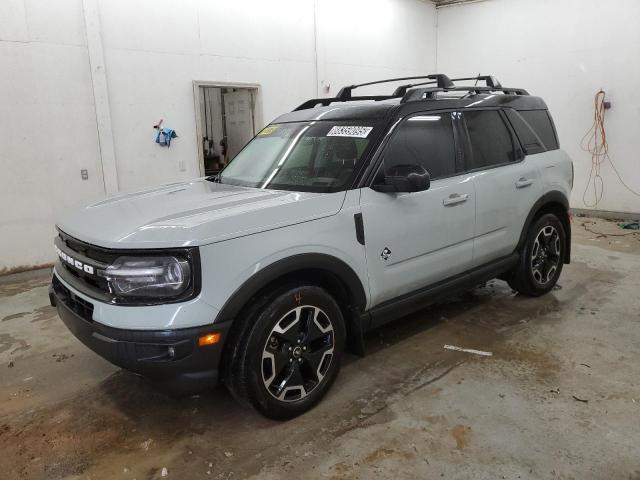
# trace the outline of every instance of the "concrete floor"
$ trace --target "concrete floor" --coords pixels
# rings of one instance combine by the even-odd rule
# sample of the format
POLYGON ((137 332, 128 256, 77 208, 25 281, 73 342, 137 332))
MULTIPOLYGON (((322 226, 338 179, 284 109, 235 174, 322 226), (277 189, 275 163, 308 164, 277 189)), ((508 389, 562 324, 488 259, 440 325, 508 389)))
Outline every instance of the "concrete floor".
MULTIPOLYGON (((48 276, 38 273, 0 281, 0 470, 2 478, 117 478, 128 479, 183 478, 305 478, 362 479, 377 478, 640 479, 640 234, 604 237, 586 231, 582 224, 590 219, 574 218, 573 262, 562 273, 560 287, 541 299, 520 298, 500 280, 402 320, 367 336, 368 357, 348 357, 337 382, 323 402, 309 414, 285 423, 272 422, 236 405, 223 388, 195 398, 173 399, 162 395, 136 376, 120 371, 92 353, 70 335, 47 302, 48 276), (494 356, 486 357, 442 349, 445 344, 490 351, 494 356)), ((611 223, 599 219, 587 227, 596 232, 627 233, 611 223)))

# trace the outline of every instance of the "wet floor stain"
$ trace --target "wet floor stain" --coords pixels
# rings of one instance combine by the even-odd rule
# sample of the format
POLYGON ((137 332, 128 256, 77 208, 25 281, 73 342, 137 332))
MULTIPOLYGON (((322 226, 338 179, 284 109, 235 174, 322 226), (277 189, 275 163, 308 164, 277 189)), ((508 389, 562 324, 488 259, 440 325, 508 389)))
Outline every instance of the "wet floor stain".
POLYGON ((32 312, 34 316, 30 321, 33 323, 40 322, 57 318, 57 312, 56 308, 49 305, 41 307, 36 309, 32 312))
POLYGON ((11 334, 5 333, 0 333, 0 354, 9 351, 13 354, 25 351, 31 348, 31 347, 26 340, 14 338, 11 334))
POLYGON ((471 432, 471 427, 459 424, 452 428, 451 433, 456 442, 456 448, 461 450, 468 446, 471 432))
POLYGON ((18 312, 20 313, 11 314, 4 317, 3 317, 1 321, 4 322, 21 318, 25 316, 25 315, 29 315, 30 312, 18 312))
POLYGON ((57 318, 57 312, 55 308, 49 305, 47 305, 35 309, 29 312, 21 312, 13 314, 8 315, 2 318, 0 322, 8 322, 14 320, 21 319, 27 317, 33 317, 28 320, 33 323, 40 322, 57 318))
POLYGON ((5 297, 9 297, 17 295, 28 292, 36 288, 41 287, 47 286, 50 282, 50 278, 38 278, 36 279, 32 279, 25 281, 20 282, 0 283, 0 298, 5 297))
POLYGON ((411 460, 416 456, 409 452, 405 452, 394 449, 388 448, 378 448, 369 454, 364 458, 364 462, 374 464, 376 464, 386 459, 394 457, 400 458, 406 460, 411 460))

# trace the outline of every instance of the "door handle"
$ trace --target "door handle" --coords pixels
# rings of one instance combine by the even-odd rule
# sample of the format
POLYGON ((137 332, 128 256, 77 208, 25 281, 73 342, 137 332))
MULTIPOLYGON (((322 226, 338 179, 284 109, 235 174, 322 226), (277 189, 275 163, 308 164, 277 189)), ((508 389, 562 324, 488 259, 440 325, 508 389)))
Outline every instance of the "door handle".
POLYGON ((446 206, 450 206, 462 203, 467 201, 469 197, 469 194, 464 194, 462 195, 456 193, 452 194, 443 200, 443 205, 446 206))
POLYGON ((515 183, 516 188, 523 188, 531 185, 534 183, 534 179, 528 179, 524 177, 522 177, 517 181, 515 183))

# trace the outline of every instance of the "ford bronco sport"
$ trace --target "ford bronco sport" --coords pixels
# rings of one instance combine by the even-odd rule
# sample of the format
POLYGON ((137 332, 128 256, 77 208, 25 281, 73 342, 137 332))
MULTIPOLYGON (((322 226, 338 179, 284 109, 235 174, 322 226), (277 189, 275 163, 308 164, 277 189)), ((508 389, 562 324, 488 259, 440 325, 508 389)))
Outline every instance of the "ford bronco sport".
POLYGON ((441 74, 373 82, 411 81, 382 96, 352 96, 359 84, 343 88, 336 97, 310 100, 271 123, 256 135, 219 175, 112 197, 71 214, 57 225, 56 250, 59 258, 53 273, 50 297, 64 323, 89 348, 121 367, 188 392, 223 382, 237 399, 247 401, 267 417, 285 419, 305 412, 321 399, 336 378, 344 348, 364 354, 363 332, 424 307, 442 297, 499 277, 523 295, 538 296, 550 291, 570 257, 570 229, 568 199, 573 180, 572 162, 559 147, 555 128, 544 101, 522 89, 502 87, 494 77, 451 79, 441 74), (476 82, 467 87, 453 82, 476 82))

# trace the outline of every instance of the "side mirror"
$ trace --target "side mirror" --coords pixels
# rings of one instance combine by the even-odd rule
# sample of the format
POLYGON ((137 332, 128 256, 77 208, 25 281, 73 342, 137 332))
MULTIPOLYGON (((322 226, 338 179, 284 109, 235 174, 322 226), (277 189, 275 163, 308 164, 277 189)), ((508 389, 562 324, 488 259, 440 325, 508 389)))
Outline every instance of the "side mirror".
POLYGON ((384 178, 384 183, 375 183, 371 188, 376 191, 386 193, 409 193, 423 191, 429 189, 430 185, 430 176, 426 169, 420 165, 416 164, 414 165, 398 165, 394 166, 388 170, 384 178))

